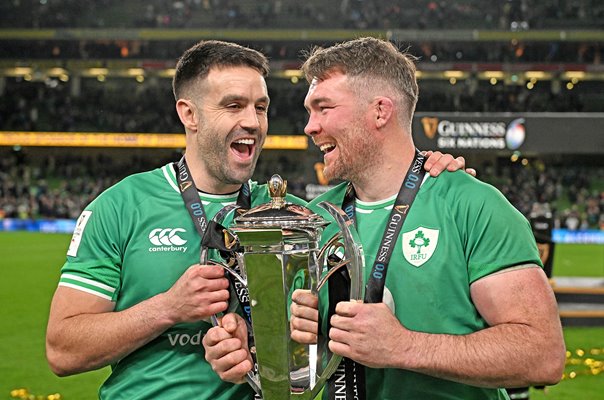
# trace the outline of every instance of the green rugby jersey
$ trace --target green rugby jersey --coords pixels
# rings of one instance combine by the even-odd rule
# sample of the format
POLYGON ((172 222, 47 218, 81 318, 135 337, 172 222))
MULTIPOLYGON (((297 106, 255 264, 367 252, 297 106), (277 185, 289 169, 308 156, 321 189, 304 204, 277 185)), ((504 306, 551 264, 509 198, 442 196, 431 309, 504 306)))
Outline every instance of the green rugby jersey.
MULTIPOLYGON (((115 311, 124 310, 146 299, 168 290, 188 267, 199 262, 200 250, 200 238, 179 192, 173 165, 169 164, 159 169, 130 176, 105 191, 83 211, 78 221, 61 275, 59 285, 74 288, 115 302, 115 311)), ((201 321, 197 323, 175 325, 151 342, 135 351, 112 366, 112 373, 100 389, 99 396, 104 399, 213 399, 253 399, 253 392, 247 384, 234 385, 221 381, 205 360, 202 337, 211 326, 208 322, 201 321)), ((238 193, 228 195, 200 195, 209 221, 224 205, 236 203, 238 193)), ((266 186, 250 182, 252 206, 268 202, 269 198, 266 186)), ((293 196, 288 196, 289 201, 301 204, 306 204, 293 196)))
MULTIPOLYGON (((542 265, 528 221, 494 188, 477 180, 463 172, 442 173, 438 178, 427 177, 420 189, 404 224, 394 249, 386 277, 384 301, 393 308, 396 316, 408 329, 424 332, 463 335, 483 329, 488 325, 477 312, 470 295, 470 285, 478 279, 511 266, 527 263, 542 265)), ((412 399, 507 399, 506 391, 474 387, 405 370, 366 368, 367 398, 385 400, 412 399)), ((372 203, 356 201, 356 224, 365 255, 365 283, 370 274, 396 195, 384 201, 372 203)), ((346 188, 345 182, 311 202, 308 207, 329 218, 317 205, 319 201, 328 201, 341 207, 346 188)), ((325 229, 322 240, 329 238, 338 230, 334 223, 325 229)), ((322 300, 326 300, 326 290, 321 291, 322 300)))

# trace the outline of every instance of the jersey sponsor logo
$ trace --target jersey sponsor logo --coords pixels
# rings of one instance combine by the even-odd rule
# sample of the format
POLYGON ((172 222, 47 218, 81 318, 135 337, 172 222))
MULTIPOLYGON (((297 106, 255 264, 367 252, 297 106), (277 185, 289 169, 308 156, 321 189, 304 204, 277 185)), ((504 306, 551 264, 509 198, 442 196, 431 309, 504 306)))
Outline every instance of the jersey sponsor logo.
POLYGON ((403 233, 402 238, 402 249, 405 259, 411 264, 416 267, 420 267, 432 257, 437 246, 439 235, 439 230, 427 228, 421 226, 412 231, 403 233))
POLYGON ((151 230, 148 236, 150 241, 155 247, 150 247, 148 252, 162 252, 166 251, 171 252, 186 252, 188 246, 184 246, 187 242, 187 240, 182 238, 179 234, 186 233, 186 230, 182 228, 158 228, 151 230))
POLYGON ((181 346, 193 345, 197 346, 201 345, 201 342, 203 337, 203 333, 201 330, 194 334, 182 333, 168 334, 168 339, 172 347, 181 346))
POLYGON ((89 220, 92 214, 92 211, 87 210, 82 212, 77 221, 67 254, 69 256, 76 257, 81 242, 85 227, 89 220))

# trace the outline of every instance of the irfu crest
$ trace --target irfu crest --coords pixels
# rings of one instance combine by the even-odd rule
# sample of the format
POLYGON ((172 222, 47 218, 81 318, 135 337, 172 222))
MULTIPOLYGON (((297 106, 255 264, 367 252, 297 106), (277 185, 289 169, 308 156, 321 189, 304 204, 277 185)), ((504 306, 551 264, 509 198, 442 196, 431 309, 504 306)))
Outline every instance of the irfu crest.
POLYGON ((402 246, 403 254, 406 260, 415 267, 419 267, 429 260, 432 256, 437 246, 439 235, 439 230, 422 227, 421 226, 410 232, 403 233, 402 240, 402 246))

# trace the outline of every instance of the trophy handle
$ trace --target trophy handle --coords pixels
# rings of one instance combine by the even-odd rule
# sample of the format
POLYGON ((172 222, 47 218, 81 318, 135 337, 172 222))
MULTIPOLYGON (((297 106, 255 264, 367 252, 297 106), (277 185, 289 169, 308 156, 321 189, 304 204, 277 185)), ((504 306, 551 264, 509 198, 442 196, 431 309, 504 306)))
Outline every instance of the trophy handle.
MULTIPOLYGON (((247 287, 247 279, 242 276, 233 269, 224 263, 215 261, 209 259, 209 248, 202 239, 202 243, 200 251, 200 265, 219 265, 228 273, 238 281, 247 287)), ((233 204, 224 207, 216 214, 212 220, 215 223, 221 224, 228 214, 240 208, 240 206, 233 204)), ((260 394, 262 393, 258 377, 251 371, 246 374, 246 381, 256 393, 260 394)), ((236 301, 231 301, 227 313, 236 311, 238 305, 236 301)), ((210 318, 213 326, 220 326, 218 315, 214 314, 210 318)), ((242 257, 240 253, 234 252, 236 258, 239 265, 242 265, 242 257)), ((231 287, 231 296, 233 295, 233 291, 231 287)))
MULTIPOLYGON (((338 226, 347 252, 345 261, 334 267, 336 269, 346 265, 351 280, 350 297, 351 300, 363 300, 364 293, 364 287, 363 283, 364 279, 363 273, 364 269, 364 255, 361 243, 357 232, 354 226, 354 222, 349 218, 343 210, 329 202, 324 201, 317 204, 322 208, 326 210, 334 219, 338 226)), ((325 283, 321 281, 321 286, 325 283)), ((332 244, 331 240, 328 244, 332 244)))
MULTIPOLYGON (((327 275, 320 279, 317 285, 317 293, 333 273, 345 265, 351 279, 350 300, 363 300, 364 290, 363 280, 364 278, 364 255, 362 246, 352 220, 346 214, 343 210, 328 202, 324 201, 317 204, 330 214, 338 225, 340 233, 335 237, 324 245, 321 252, 331 246, 337 241, 341 239, 344 243, 344 247, 346 252, 346 259, 331 268, 327 275)), ((343 357, 338 355, 333 355, 324 369, 322 374, 317 380, 314 387, 310 392, 308 399, 313 399, 323 387, 326 381, 337 369, 343 357)))

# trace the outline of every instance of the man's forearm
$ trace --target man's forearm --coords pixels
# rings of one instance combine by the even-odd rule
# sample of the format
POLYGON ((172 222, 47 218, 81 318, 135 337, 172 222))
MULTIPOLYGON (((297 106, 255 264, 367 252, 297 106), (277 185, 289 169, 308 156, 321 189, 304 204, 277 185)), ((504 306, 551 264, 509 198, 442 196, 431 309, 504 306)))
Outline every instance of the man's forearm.
POLYGON ((63 376, 96 369, 109 365, 121 359, 155 338, 175 323, 159 307, 162 295, 157 295, 126 310, 118 312, 88 313, 75 315, 64 319, 50 326, 47 335, 47 357, 53 371, 58 375, 63 376))
POLYGON ((441 378, 481 387, 509 387, 528 386, 538 384, 554 384, 561 378, 564 355, 564 349, 558 338, 544 336, 544 330, 520 324, 503 324, 466 335, 451 335, 410 332, 410 346, 399 354, 395 367, 407 369, 441 378))

